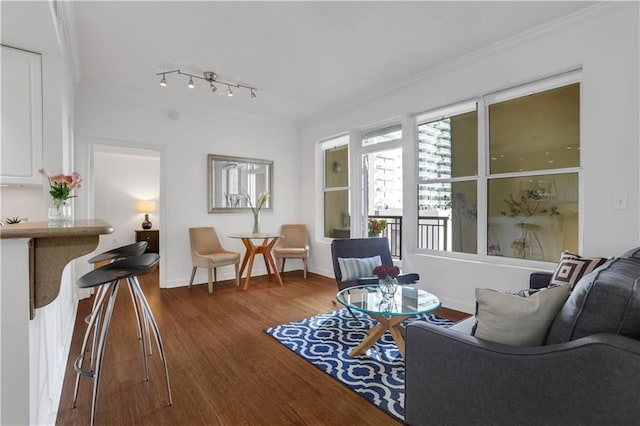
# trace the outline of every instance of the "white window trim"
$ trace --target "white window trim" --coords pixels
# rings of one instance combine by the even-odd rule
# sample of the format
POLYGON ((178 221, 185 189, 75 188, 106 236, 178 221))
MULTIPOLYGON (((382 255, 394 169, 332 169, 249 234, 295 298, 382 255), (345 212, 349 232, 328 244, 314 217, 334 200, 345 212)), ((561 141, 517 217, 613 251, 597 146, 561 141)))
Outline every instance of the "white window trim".
POLYGON ((583 206, 582 149, 580 155, 580 166, 568 168, 490 174, 489 133, 487 120, 489 105, 577 83, 581 83, 580 110, 580 127, 582 135, 583 114, 582 101, 582 68, 511 88, 487 94, 476 99, 453 104, 414 115, 416 132, 419 125, 472 111, 476 106, 478 117, 478 175, 443 179, 421 180, 418 175, 417 158, 415 162, 416 170, 415 175, 417 184, 436 183, 446 183, 477 180, 477 253, 466 253, 418 248, 415 240, 412 246, 415 254, 433 257, 448 258, 500 265, 519 267, 530 270, 554 270, 555 262, 487 255, 487 251, 488 193, 488 183, 490 179, 572 173, 578 173, 578 222, 579 252, 583 247, 583 206))
POLYGON ((351 169, 352 157, 351 134, 347 132, 323 139, 316 143, 318 171, 317 175, 319 189, 316 201, 320 207, 321 214, 316 216, 316 241, 321 242, 330 243, 334 238, 325 236, 325 219, 324 215, 325 209, 325 193, 348 190, 349 201, 353 198, 352 193, 352 178, 351 169), (347 146, 348 152, 349 181, 349 185, 345 187, 338 187, 326 188, 326 170, 325 166, 326 158, 326 151, 332 149, 337 148, 347 146))
POLYGON ((416 115, 417 126, 431 122, 441 120, 445 118, 470 112, 476 110, 478 99, 473 99, 453 104, 440 108, 432 110, 416 115))

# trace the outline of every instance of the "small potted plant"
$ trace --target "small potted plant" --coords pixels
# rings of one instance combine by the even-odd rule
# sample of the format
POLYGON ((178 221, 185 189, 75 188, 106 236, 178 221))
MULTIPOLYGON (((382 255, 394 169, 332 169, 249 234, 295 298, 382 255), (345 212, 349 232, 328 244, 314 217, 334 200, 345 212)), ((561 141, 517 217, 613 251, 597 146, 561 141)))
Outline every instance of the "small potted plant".
POLYGON ((370 218, 368 224, 368 233, 369 237, 379 237, 383 230, 386 229, 387 225, 387 221, 383 219, 376 219, 370 218))

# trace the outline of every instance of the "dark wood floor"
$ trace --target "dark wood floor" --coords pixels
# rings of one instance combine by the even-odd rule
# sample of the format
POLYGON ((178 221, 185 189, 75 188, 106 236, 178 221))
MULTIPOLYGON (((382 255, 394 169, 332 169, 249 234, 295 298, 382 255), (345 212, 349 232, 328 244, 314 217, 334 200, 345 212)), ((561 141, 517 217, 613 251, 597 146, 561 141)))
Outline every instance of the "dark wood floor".
MULTIPOLYGON (((157 285, 157 272, 141 278, 141 282, 160 328, 166 349, 174 404, 168 408, 163 369, 155 347, 153 355, 149 357, 150 381, 145 383, 131 300, 125 287, 121 287, 114 312, 105 354, 96 415, 96 425, 339 425, 350 424, 389 425, 400 424, 393 418, 286 348, 263 332, 265 328, 337 309, 334 303, 337 286, 334 280, 312 274, 305 280, 300 270, 283 274, 284 288, 280 287, 265 276, 253 278, 249 291, 237 289, 231 281, 217 283, 213 294, 208 294, 206 284, 191 288, 159 289, 157 285)), ((82 320, 91 308, 92 299, 80 301, 57 421, 60 425, 89 423, 92 379, 82 378, 77 408, 70 409, 75 377, 72 363, 78 353, 86 326, 82 320)), ((455 320, 463 318, 465 314, 441 308, 436 314, 455 320)))

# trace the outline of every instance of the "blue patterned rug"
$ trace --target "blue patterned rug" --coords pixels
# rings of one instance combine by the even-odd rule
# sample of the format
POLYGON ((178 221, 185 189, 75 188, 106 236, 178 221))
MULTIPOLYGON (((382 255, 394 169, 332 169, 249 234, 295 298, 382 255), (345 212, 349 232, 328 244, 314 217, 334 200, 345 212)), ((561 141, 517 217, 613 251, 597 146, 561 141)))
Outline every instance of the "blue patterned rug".
MULTIPOLYGON (((363 355, 352 359, 348 353, 364 339, 367 331, 377 322, 361 312, 353 311, 360 321, 355 320, 345 308, 290 323, 268 328, 265 332, 321 370, 338 380, 380 408, 399 420, 404 422, 404 362, 389 332, 385 333, 382 338, 363 355)), ((405 325, 413 321, 420 320, 447 327, 455 323, 432 314, 418 315, 406 321, 405 325)))

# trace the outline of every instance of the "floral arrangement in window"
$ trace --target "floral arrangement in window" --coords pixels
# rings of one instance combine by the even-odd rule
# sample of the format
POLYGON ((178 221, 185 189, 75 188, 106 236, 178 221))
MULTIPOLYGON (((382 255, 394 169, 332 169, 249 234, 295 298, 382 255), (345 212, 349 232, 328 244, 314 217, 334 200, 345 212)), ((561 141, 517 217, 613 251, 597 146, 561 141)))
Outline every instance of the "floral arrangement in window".
POLYGON ((503 200, 507 205, 509 211, 502 211, 501 215, 513 218, 525 220, 539 213, 542 214, 548 214, 552 216, 559 215, 558 206, 552 205, 547 208, 542 208, 541 203, 543 198, 539 191, 530 189, 528 189, 523 191, 519 198, 520 199, 514 199, 513 194, 509 194, 507 198, 503 200))
POLYGON ((542 205, 544 199, 540 191, 531 189, 527 189, 522 192, 519 199, 514 198, 512 193, 504 200, 508 207, 508 211, 502 211, 501 214, 518 220, 517 226, 520 228, 520 233, 516 239, 511 243, 511 247, 514 251, 515 255, 520 258, 531 258, 534 251, 538 252, 540 257, 543 257, 543 249, 534 227, 535 226, 526 221, 537 214, 547 214, 553 217, 560 214, 557 205, 551 205, 547 207, 542 205))
POLYGON ((370 218, 368 222, 368 230, 369 236, 379 236, 382 232, 387 226, 387 221, 383 219, 376 219, 370 218))

